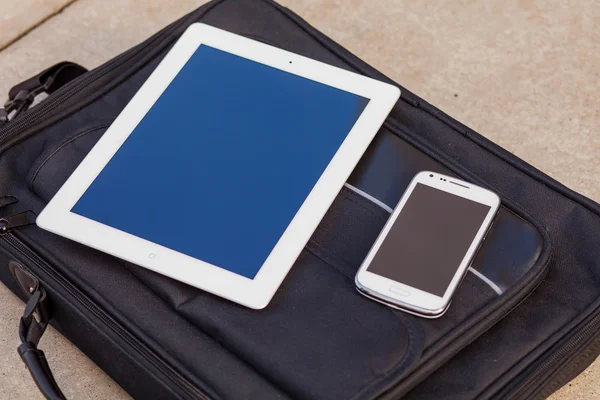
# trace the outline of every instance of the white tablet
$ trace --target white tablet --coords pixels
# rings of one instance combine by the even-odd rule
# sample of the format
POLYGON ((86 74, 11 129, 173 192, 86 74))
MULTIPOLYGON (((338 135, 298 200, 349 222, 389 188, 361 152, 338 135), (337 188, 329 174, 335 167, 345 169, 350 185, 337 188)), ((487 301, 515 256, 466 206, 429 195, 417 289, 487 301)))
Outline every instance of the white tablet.
POLYGON ((95 146, 38 217, 37 224, 45 229, 251 308, 260 309, 267 305, 400 95, 396 87, 203 24, 192 24, 182 36, 95 146))

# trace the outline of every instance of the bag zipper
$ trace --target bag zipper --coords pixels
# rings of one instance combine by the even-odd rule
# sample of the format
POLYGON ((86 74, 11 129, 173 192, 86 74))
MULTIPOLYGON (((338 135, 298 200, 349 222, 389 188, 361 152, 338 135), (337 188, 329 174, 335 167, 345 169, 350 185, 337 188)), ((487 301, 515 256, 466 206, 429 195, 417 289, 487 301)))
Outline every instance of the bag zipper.
MULTIPOLYGON (((573 329, 576 333, 574 334, 549 355, 538 362, 538 364, 534 370, 530 372, 526 378, 521 381, 507 394, 502 394, 501 397, 508 399, 518 399, 528 397, 533 397, 529 393, 537 388, 543 389, 543 393, 539 391, 539 397, 546 397, 563 384, 560 379, 556 379, 545 388, 543 381, 557 372, 555 369, 557 365, 561 365, 570 355, 579 353, 583 349, 587 347, 590 338, 598 337, 598 331, 600 327, 600 314, 597 314, 590 320, 582 324, 581 327, 573 329)), ((568 367, 563 370, 558 372, 559 377, 563 373, 568 372, 568 367)))
POLYGON ((158 369, 166 376, 179 388, 191 398, 196 398, 204 400, 210 400, 209 396, 163 360, 146 345, 131 333, 75 286, 61 275, 48 263, 40 257, 37 253, 24 243, 11 231, 8 231, 0 235, 0 239, 27 259, 28 262, 34 265, 46 274, 52 278, 57 285, 75 299, 90 313, 104 325, 108 327, 117 335, 140 354, 149 362, 158 369))

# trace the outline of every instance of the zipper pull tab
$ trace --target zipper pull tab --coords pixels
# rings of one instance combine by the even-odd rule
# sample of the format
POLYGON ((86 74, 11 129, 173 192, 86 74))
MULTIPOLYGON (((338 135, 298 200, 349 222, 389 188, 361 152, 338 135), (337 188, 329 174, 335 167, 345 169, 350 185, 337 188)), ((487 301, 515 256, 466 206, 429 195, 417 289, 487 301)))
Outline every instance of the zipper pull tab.
MULTIPOLYGON (((0 124, 8 123, 8 113, 6 109, 4 108, 0 108, 0 124)), ((0 125, 1 126, 3 125, 0 125)))
POLYGON ((33 224, 35 223, 36 215, 33 211, 27 211, 4 218, 0 218, 0 236, 7 233, 14 228, 33 224))
POLYGON ((12 196, 3 196, 5 197, 0 197, 0 208, 2 208, 18 202, 18 200, 16 197, 12 196))
POLYGON ((19 91, 16 95, 8 100, 4 105, 4 109, 6 114, 5 121, 6 122, 15 118, 20 114, 28 109, 33 102, 36 96, 40 93, 46 90, 46 86, 41 86, 30 90, 24 89, 19 91))

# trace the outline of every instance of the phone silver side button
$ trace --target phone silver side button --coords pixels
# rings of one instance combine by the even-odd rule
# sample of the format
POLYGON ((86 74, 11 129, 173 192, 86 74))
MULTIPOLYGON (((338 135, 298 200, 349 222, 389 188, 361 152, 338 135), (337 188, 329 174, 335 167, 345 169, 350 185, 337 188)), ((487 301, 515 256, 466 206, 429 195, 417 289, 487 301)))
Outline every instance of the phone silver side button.
POLYGON ((396 287, 390 287, 389 290, 393 293, 398 294, 404 296, 409 296, 410 294, 409 292, 400 288, 396 287))

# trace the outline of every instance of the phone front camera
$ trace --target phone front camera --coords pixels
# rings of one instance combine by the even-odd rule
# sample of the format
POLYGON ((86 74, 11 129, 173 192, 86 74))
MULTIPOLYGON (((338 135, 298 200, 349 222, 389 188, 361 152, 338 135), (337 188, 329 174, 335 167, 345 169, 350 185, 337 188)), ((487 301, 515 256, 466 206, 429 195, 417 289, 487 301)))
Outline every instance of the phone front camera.
POLYGON ((433 177, 433 174, 428 175, 431 177, 433 177))

